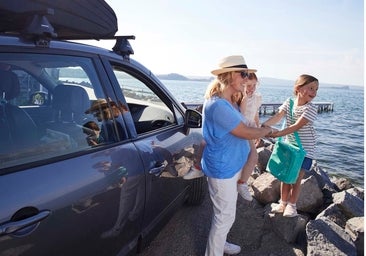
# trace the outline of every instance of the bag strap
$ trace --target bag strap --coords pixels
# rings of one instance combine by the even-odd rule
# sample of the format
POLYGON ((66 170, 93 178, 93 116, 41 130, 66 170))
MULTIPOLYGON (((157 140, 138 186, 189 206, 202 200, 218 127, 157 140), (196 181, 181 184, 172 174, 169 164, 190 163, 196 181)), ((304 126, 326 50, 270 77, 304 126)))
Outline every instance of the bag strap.
MULTIPOLYGON (((292 98, 289 98, 289 112, 290 118, 292 121, 293 109, 293 105, 294 103, 292 98)), ((298 147, 303 150, 303 147, 297 131, 295 131, 294 134, 298 147)), ((285 128, 286 120, 286 118, 285 117, 282 127, 283 130, 285 128)), ((278 141, 282 141, 282 137, 279 137, 278 141)))

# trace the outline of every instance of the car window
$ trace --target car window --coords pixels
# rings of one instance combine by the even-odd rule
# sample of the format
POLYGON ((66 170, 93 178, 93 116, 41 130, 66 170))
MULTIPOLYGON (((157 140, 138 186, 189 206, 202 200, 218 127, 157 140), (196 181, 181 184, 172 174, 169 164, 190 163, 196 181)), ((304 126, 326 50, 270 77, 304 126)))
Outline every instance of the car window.
POLYGON ((114 68, 114 72, 116 76, 120 87, 124 95, 134 122, 137 134, 140 134, 148 132, 182 122, 183 118, 170 102, 170 105, 167 100, 159 96, 159 91, 155 91, 142 81, 115 66, 114 68), (178 116, 178 123, 176 117, 176 116, 178 116))
POLYGON ((18 53, 0 54, 0 168, 5 168, 66 155, 123 140, 128 136, 122 120, 122 106, 112 101, 105 95, 91 59, 90 58, 55 55, 18 53))

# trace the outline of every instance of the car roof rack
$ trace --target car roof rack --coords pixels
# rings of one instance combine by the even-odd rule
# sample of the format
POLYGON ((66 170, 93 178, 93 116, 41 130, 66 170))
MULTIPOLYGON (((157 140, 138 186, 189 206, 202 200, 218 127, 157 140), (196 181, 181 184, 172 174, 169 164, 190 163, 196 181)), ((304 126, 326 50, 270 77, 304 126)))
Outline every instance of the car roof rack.
MULTIPOLYGON (((0 33, 7 35, 16 35, 20 36, 23 40, 32 41, 38 46, 48 47, 49 43, 52 38, 57 38, 58 36, 54 28, 49 21, 46 15, 54 15, 54 9, 50 8, 46 8, 46 9, 27 12, 24 16, 24 12, 22 15, 14 14, 14 18, 16 25, 11 26, 7 28, 1 27, 0 29, 0 33), (23 26, 19 26, 20 23, 23 26)), ((4 23, 9 22, 7 18, 3 18, 7 21, 4 23)))
POLYGON ((47 15, 53 15, 55 10, 48 8, 44 11, 37 11, 33 12, 33 15, 29 23, 21 34, 23 36, 28 39, 33 40, 37 46, 46 47, 48 47, 50 42, 51 38, 57 38, 57 33, 54 32, 54 28, 53 27, 48 20, 46 16, 47 15))
MULTIPOLYGON (((130 43, 129 44, 129 40, 134 40, 136 36, 132 35, 121 35, 119 36, 105 37, 96 39, 94 39, 98 41, 103 40, 116 40, 115 44, 112 49, 114 53, 115 53, 122 56, 123 58, 128 60, 130 55, 135 53, 130 43)), ((89 38, 77 39, 80 40, 90 40, 90 38, 89 38)))
POLYGON ((125 59, 129 59, 129 56, 134 53, 133 49, 128 40, 134 40, 136 36, 132 35, 127 35, 129 36, 117 36, 113 37, 116 38, 116 42, 113 48, 112 48, 114 52, 120 55, 125 59))

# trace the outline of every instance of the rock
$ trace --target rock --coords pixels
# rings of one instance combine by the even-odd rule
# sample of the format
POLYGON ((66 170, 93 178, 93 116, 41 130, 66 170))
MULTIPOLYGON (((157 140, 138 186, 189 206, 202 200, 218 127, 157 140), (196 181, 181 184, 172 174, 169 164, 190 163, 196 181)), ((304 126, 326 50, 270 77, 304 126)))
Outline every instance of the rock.
POLYGON ((341 178, 333 177, 332 180, 339 192, 340 191, 346 190, 353 187, 352 183, 347 179, 345 178, 341 178))
POLYGON ((364 255, 364 217, 356 217, 349 220, 348 220, 345 227, 345 231, 349 234, 352 240, 355 244, 357 249, 357 255, 364 255))
POLYGON ((317 179, 313 176, 311 176, 307 178, 302 180, 301 184, 301 188, 299 198, 297 202, 297 209, 304 212, 311 213, 318 213, 320 208, 323 204, 323 194, 318 184, 317 179))
POLYGON ((269 173, 265 172, 256 179, 254 181, 251 185, 252 189, 254 193, 254 197, 261 203, 265 205, 266 204, 276 202, 279 200, 280 196, 280 181, 274 177, 274 176, 269 173))
POLYGON ((315 220, 310 220, 306 226, 307 244, 307 256, 316 255, 335 255, 356 256, 357 252, 356 247, 351 238, 342 228, 330 220, 324 217, 320 217, 315 220))
POLYGON ((270 209, 266 212, 265 216, 268 220, 271 226, 271 230, 273 231, 288 243, 294 243, 297 239, 299 235, 305 232, 305 228, 307 223, 309 219, 307 216, 299 214, 298 216, 290 218, 289 217, 285 217, 280 213, 271 213, 271 210, 278 204, 271 204, 270 209))
POLYGON ((356 256, 357 252, 356 247, 351 238, 342 228, 330 220, 323 217, 317 218, 319 219, 309 221, 306 227, 307 243, 308 241, 307 252, 307 256, 316 255, 335 255, 356 256))
POLYGON ((257 149, 258 156, 258 160, 257 165, 258 169, 263 173, 264 172, 266 172, 266 167, 271 154, 271 152, 268 148, 264 147, 262 147, 257 149))
POLYGON ((345 191, 348 192, 348 193, 361 199, 362 200, 364 200, 364 189, 355 187, 348 189, 345 191))
POLYGON ((313 166, 308 175, 306 173, 305 177, 312 176, 314 176, 317 180, 320 188, 322 189, 326 187, 327 187, 333 191, 333 192, 337 192, 335 190, 335 185, 331 180, 328 175, 328 173, 318 166, 317 162, 315 160, 313 166))
MULTIPOLYGON (((264 255, 258 252, 271 256, 280 255, 299 255, 298 252, 308 255, 363 255, 364 245, 364 189, 355 187, 345 178, 330 178, 327 172, 321 169, 315 161, 310 172, 305 175, 301 183, 301 188, 297 205, 299 215, 293 218, 288 218, 280 214, 270 213, 280 197, 280 181, 265 170, 271 151, 271 144, 257 149, 259 157, 257 167, 248 181, 253 195, 256 200, 253 200, 258 215, 258 207, 262 206, 264 210, 263 216, 250 216, 254 212, 247 211, 245 215, 238 214, 239 219, 243 218, 243 221, 250 220, 250 226, 255 227, 255 240, 260 239, 261 243, 251 243, 252 248, 256 251, 256 255, 264 255), (283 242, 296 248, 297 252, 287 249, 279 254, 278 245, 283 242), (277 244, 265 244, 264 240, 277 244)), ((249 233, 245 239, 252 239, 254 233, 249 233)))
POLYGON ((329 206, 316 217, 317 218, 325 217, 326 218, 332 221, 341 227, 344 228, 348 219, 343 213, 342 209, 336 204, 332 204, 329 206))
POLYGON ((350 218, 357 217, 362 217, 364 214, 364 204, 363 200, 362 200, 356 196, 354 196, 349 193, 345 191, 344 191, 337 193, 333 194, 333 199, 334 203, 338 205, 348 219, 350 218))

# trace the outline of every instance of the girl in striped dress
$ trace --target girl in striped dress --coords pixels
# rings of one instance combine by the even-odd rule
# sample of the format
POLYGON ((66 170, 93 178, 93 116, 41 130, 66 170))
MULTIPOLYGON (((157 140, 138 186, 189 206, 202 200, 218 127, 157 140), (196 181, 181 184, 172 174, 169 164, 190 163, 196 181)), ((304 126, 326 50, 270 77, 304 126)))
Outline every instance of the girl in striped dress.
POLYGON ((283 216, 288 217, 293 217, 297 216, 296 202, 297 202, 300 192, 301 181, 305 173, 310 171, 315 154, 315 143, 316 138, 313 123, 316 119, 317 113, 317 106, 311 102, 316 97, 319 85, 318 80, 314 77, 309 75, 303 74, 296 81, 294 87, 294 94, 295 96, 293 108, 293 114, 289 113, 290 106, 288 98, 282 105, 277 113, 262 124, 262 126, 271 126, 280 122, 282 118, 286 116, 286 128, 275 132, 270 135, 272 138, 286 136, 288 142, 296 144, 296 140, 293 133, 297 131, 303 147, 306 152, 306 156, 304 160, 298 177, 295 184, 286 184, 281 181, 281 198, 280 202, 271 212, 283 213, 283 216))

